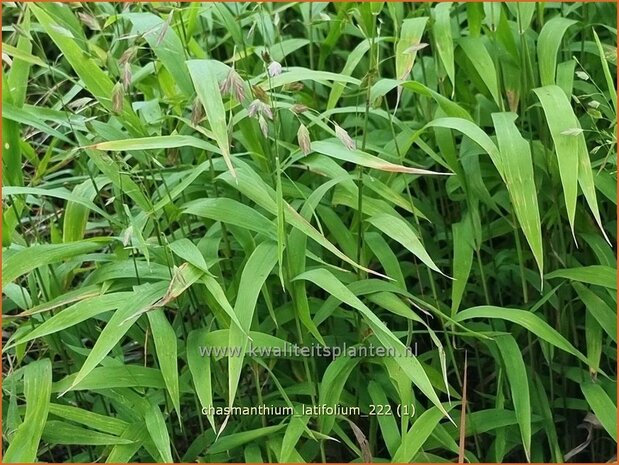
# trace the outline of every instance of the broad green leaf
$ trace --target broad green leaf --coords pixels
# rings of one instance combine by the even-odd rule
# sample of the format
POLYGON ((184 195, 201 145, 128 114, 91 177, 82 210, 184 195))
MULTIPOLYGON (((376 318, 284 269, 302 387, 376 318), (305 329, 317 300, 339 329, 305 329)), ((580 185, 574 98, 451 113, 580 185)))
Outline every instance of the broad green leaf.
POLYGON ((181 238, 169 244, 170 249, 179 257, 206 274, 210 275, 206 261, 197 246, 190 240, 186 238, 181 238))
MULTIPOLYGON (((327 367, 324 373, 319 386, 319 398, 320 404, 334 407, 340 404, 343 390, 345 385, 353 370, 359 362, 359 359, 342 356, 332 361, 327 367)), ((334 426, 336 419, 332 414, 328 416, 322 416, 318 418, 320 432, 324 434, 329 434, 334 426)))
POLYGON ((235 302, 234 311, 242 327, 232 326, 229 335, 228 347, 241 347, 241 352, 239 356, 230 356, 228 360, 229 373, 228 378, 228 386, 229 390, 228 405, 232 406, 238 389, 244 358, 248 343, 248 334, 256 308, 258 296, 263 285, 277 261, 277 245, 272 242, 262 242, 256 248, 246 263, 242 273, 239 288, 239 293, 235 302))
MULTIPOLYGON (((377 418, 382 436, 389 452, 392 457, 394 456, 401 442, 401 438, 394 415, 378 415, 377 418)), ((385 392, 381 385, 371 380, 368 385, 368 392, 374 405, 388 405, 389 402, 385 392)))
POLYGON ((608 62, 598 35, 593 27, 592 30, 595 40, 600 57, 600 60, 604 74, 610 97, 610 101, 613 106, 615 113, 617 113, 617 93, 615 80, 612 77, 608 64, 608 62))
POLYGON ((282 442, 279 459, 280 463, 287 463, 295 450, 296 445, 303 433, 309 420, 309 416, 293 416, 290 421, 286 429, 282 442))
POLYGON ((566 96, 558 86, 549 86, 541 88, 534 89, 542 105, 554 143, 566 200, 566 206, 568 206, 568 219, 572 214, 570 222, 573 231, 573 225, 577 190, 575 178, 577 175, 577 182, 580 186, 589 207, 599 227, 607 242, 611 243, 606 234, 597 203, 596 187, 586 142, 584 135, 580 128, 580 124, 566 96), (570 131, 574 129, 578 130, 572 136, 570 131))
POLYGON ((454 48, 451 23, 451 12, 452 2, 438 3, 433 9, 433 13, 434 23, 432 28, 434 40, 437 48, 438 57, 443 65, 453 87, 452 96, 455 92, 456 83, 455 78, 454 53, 454 48))
POLYGON ((503 360, 510 387, 513 402, 520 429, 522 441, 527 459, 527 461, 531 462, 531 405, 529 389, 528 377, 525 364, 519 347, 515 339, 510 335, 502 335, 495 339, 503 360))
POLYGON ((376 336, 385 348, 393 350, 397 355, 395 360, 405 372, 409 378, 422 392, 444 415, 448 416, 447 412, 440 403, 437 395, 427 375, 416 357, 407 356, 406 349, 403 344, 374 313, 334 276, 327 270, 320 268, 304 272, 294 279, 304 279, 312 282, 325 290, 339 300, 354 308, 360 312, 376 336))
POLYGON ((179 381, 177 359, 177 338, 174 329, 167 319, 162 309, 156 309, 147 313, 154 342, 158 363, 169 394, 180 421, 181 416, 179 388, 179 381))
POLYGON ((159 283, 155 285, 145 284, 135 289, 134 293, 134 297, 116 311, 100 334, 95 344, 87 358, 69 387, 61 395, 75 388, 103 359, 122 338, 132 325, 139 317, 144 310, 149 308, 158 300, 162 298, 165 294, 166 287, 161 285, 167 283, 159 283))
POLYGON ((184 213, 219 221, 237 226, 264 234, 268 237, 274 239, 276 238, 276 228, 274 222, 268 219, 255 209, 229 198, 220 197, 216 198, 205 198, 193 201, 184 205, 184 213))
POLYGON ((401 443, 392 459, 392 463, 410 463, 414 462, 415 457, 425 443, 431 435, 447 411, 451 410, 456 405, 445 406, 440 404, 430 408, 420 415, 407 432, 403 435, 401 443))
POLYGON ((413 137, 416 139, 427 127, 437 127, 457 130, 471 139, 488 153, 499 174, 504 178, 504 170, 501 155, 498 148, 490 138, 481 128, 471 121, 461 118, 448 117, 446 118, 439 118, 432 121, 427 124, 420 130, 415 133, 413 137))
POLYGON ((587 287, 577 282, 573 282, 572 285, 585 305, 588 311, 597 321, 603 329, 614 342, 617 342, 617 313, 600 297, 594 292, 587 287))
POLYGON ((23 422, 19 426, 3 457, 3 463, 17 463, 36 462, 38 449, 48 415, 50 401, 52 378, 52 364, 48 358, 28 363, 24 369, 24 394, 26 402, 26 410, 23 422))
POLYGON ((452 272, 454 280, 452 285, 451 300, 451 316, 454 317, 460 306, 467 284, 470 275, 473 259, 474 245, 474 240, 470 215, 467 215, 461 222, 453 224, 452 228, 453 234, 453 270, 452 272))
POLYGON ((478 306, 461 311, 456 315, 455 320, 460 322, 475 318, 500 319, 510 321, 524 327, 535 335, 558 348, 575 356, 584 363, 588 363, 586 357, 580 352, 565 338, 538 316, 528 311, 516 309, 491 306, 478 306))
POLYGON ((568 218, 573 236, 574 234, 574 223, 576 208, 577 189, 579 176, 579 151, 580 137, 564 134, 569 130, 580 126, 563 91, 557 86, 549 86, 533 89, 541 103, 554 144, 561 179, 568 218))
MULTIPOLYGON (((58 16, 53 17, 48 13, 53 6, 32 4, 31 9, 44 31, 48 34, 85 85, 85 89, 95 97, 104 108, 111 112, 113 111, 112 96, 114 84, 110 79, 108 74, 99 67, 85 52, 78 44, 67 23, 58 23, 58 16)), ((141 121, 131 108, 129 102, 125 99, 122 106, 121 117, 127 127, 135 137, 143 134, 141 121)), ((63 13, 77 22, 67 4, 59 7, 63 13)))
POLYGON ((480 38, 465 37, 458 40, 458 44, 462 49, 475 68, 475 69, 483 81, 498 107, 500 108, 502 99, 500 94, 496 69, 492 58, 485 45, 484 41, 480 38))
POLYGON ((63 393, 70 389, 87 391, 94 390, 100 390, 131 387, 132 388, 144 388, 165 389, 166 387, 163 378, 159 369, 145 367, 137 365, 125 365, 121 366, 103 366, 95 368, 91 371, 77 384, 73 386, 78 373, 75 373, 64 378, 53 384, 52 392, 57 393, 63 393))
POLYGON ((147 411, 144 419, 148 432, 164 463, 174 463, 171 452, 171 444, 169 435, 166 424, 160 409, 157 405, 152 405, 150 410, 147 411))
MULTIPOLYGON (((63 242, 74 242, 83 239, 86 229, 89 213, 89 209, 84 206, 74 202, 68 202, 66 206, 63 224, 63 242)), ((104 188, 109 181, 102 182, 102 180, 95 181, 93 186, 93 180, 87 180, 77 186, 73 190, 72 195, 92 201, 98 193, 95 190, 95 184, 98 190, 104 188)))
MULTIPOLYGON (((193 384, 201 406, 207 408, 213 406, 213 394, 211 374, 211 362, 210 357, 200 355, 200 347, 205 345, 203 340, 206 335, 206 330, 193 330, 188 334, 186 345, 186 351, 187 363, 193 379, 193 384)), ((212 415, 206 415, 214 431, 216 430, 214 416, 212 415)))
POLYGON ((617 290, 617 270, 610 267, 602 265, 591 265, 589 266, 564 269, 551 272, 546 275, 546 279, 562 278, 574 281, 591 284, 604 287, 610 289, 617 290))
POLYGON ((389 214, 382 214, 371 217, 367 221, 381 231, 387 236, 392 238, 398 242, 430 268, 435 271, 442 274, 432 259, 424 248, 416 233, 412 229, 406 222, 399 218, 389 214))
POLYGON ((207 454, 211 455, 231 450, 247 443, 255 441, 265 436, 272 435, 280 430, 286 425, 284 424, 274 426, 270 426, 253 430, 240 432, 220 437, 207 449, 207 454))
POLYGON ((71 143, 70 139, 60 132, 50 126, 35 112, 29 111, 25 109, 16 107, 8 102, 4 102, 2 108, 2 118, 14 122, 27 126, 30 126, 37 129, 45 134, 55 137, 69 144, 71 143))
POLYGON ((563 37, 568 28, 576 23, 576 21, 556 15, 555 17, 547 21, 544 25, 539 35, 537 43, 537 49, 540 77, 542 86, 554 85, 555 83, 557 56, 563 37))
POLYGON ((408 18, 402 21, 400 36, 395 49, 395 58, 396 78, 402 80, 406 80, 413 67, 417 53, 428 19, 428 17, 419 17, 417 18, 408 18))
POLYGON ((587 402, 599 421, 610 436, 617 442, 617 420, 616 416, 617 408, 614 402, 600 385, 590 382, 581 383, 581 388, 587 402))
POLYGON ((360 150, 349 150, 340 143, 333 141, 327 140, 325 141, 317 141, 312 143, 312 147, 313 151, 341 160, 350 162, 359 165, 383 171, 401 173, 425 175, 447 175, 452 173, 442 173, 416 168, 399 165, 388 162, 360 150))
POLYGON ((16 340, 9 343, 4 349, 6 350, 11 347, 31 340, 38 339, 70 327, 104 312, 116 309, 124 305, 134 295, 133 292, 120 292, 101 295, 86 299, 69 306, 42 323, 38 325, 31 331, 21 336, 16 340))
POLYGON ((61 421, 51 420, 45 424, 43 432, 43 440, 48 443, 52 444, 89 445, 103 445, 126 444, 132 444, 131 440, 126 439, 108 434, 99 432, 84 428, 61 421))
POLYGON ((3 199, 11 196, 29 194, 33 196, 49 197, 63 199, 96 212, 110 221, 110 223, 118 223, 118 220, 105 212, 95 205, 92 200, 84 196, 80 195, 81 193, 70 192, 63 188, 51 189, 47 189, 32 187, 4 186, 2 192, 3 199))
POLYGON ((2 282, 3 286, 13 281, 19 277, 39 267, 78 257, 101 248, 110 241, 106 238, 98 238, 63 244, 46 244, 34 245, 20 250, 12 254, 5 259, 2 264, 2 282))
POLYGON ((223 103, 218 81, 213 68, 213 60, 190 60, 186 62, 199 99, 203 106, 212 132, 228 168, 233 176, 236 177, 235 169, 232 163, 230 152, 230 145, 225 110, 223 103))
POLYGON ((68 405, 64 405, 51 403, 49 407, 49 414, 58 417, 88 426, 90 428, 105 432, 115 436, 119 436, 126 430, 128 423, 118 418, 99 414, 91 411, 68 405))
POLYGON ((517 115, 513 113, 493 113, 492 117, 496 132, 499 149, 501 154, 504 177, 514 207, 514 211, 535 258, 541 276, 543 276, 543 251, 541 226, 532 158, 529 143, 522 137, 515 124, 517 115))
MULTIPOLYGON (((173 77, 176 83, 184 94, 189 97, 193 95, 193 88, 185 60, 185 50, 183 44, 174 30, 167 21, 152 13, 124 13, 122 16, 126 17, 133 25, 135 32, 145 38, 155 54, 173 77)), ((174 10, 171 11, 170 15, 174 15, 174 10)))
MULTIPOLYGON (((349 53, 345 64, 340 73, 341 74, 350 76, 370 47, 370 42, 366 39, 361 42, 349 53)), ((327 110, 335 108, 339 100, 345 89, 345 83, 336 82, 333 86, 330 92, 327 104, 327 110)))
POLYGON ((203 140, 193 136, 181 135, 169 135, 167 136, 158 136, 101 142, 91 145, 85 148, 106 151, 130 151, 153 150, 159 150, 184 147, 192 147, 211 152, 220 152, 215 146, 203 140))

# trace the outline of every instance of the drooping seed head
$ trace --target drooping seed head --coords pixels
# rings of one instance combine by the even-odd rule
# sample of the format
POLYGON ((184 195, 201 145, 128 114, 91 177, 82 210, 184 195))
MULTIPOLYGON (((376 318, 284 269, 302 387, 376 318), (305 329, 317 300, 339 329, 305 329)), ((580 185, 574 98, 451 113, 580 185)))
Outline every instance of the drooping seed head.
POLYGON ((304 155, 308 155, 311 151, 311 140, 309 132, 307 128, 304 124, 301 124, 297 133, 298 144, 304 155))
POLYGON ((334 124, 336 137, 350 150, 356 150, 356 143, 345 130, 335 123, 334 124))
POLYGON ((112 100, 112 108, 115 113, 119 113, 123 110, 124 94, 124 90, 122 82, 118 82, 114 87, 112 91, 111 102, 112 100))
POLYGON ((265 138, 268 137, 268 124, 266 120, 262 114, 261 113, 258 117, 258 120, 260 128, 265 138))
POLYGON ((270 77, 274 77, 279 75, 282 74, 282 67, 280 63, 276 61, 271 61, 271 62, 268 66, 268 73, 270 77))
POLYGON ((132 75, 130 63, 125 63, 122 68, 122 72, 123 84, 125 92, 128 91, 131 83, 132 77, 132 75))
POLYGON ((78 15, 79 18, 82 22, 84 24, 89 28, 94 31, 100 31, 101 29, 100 25, 95 17, 89 14, 81 12, 79 12, 78 15))
POLYGON ((308 107, 302 104, 293 104, 290 109, 293 113, 298 114, 296 115, 301 114, 308 110, 308 107))
POLYGON ((261 116, 265 116, 272 120, 273 118, 273 114, 271 108, 265 103, 259 99, 255 99, 255 100, 251 102, 248 108, 248 114, 251 118, 257 115, 261 116))
POLYGON ((203 106, 199 99, 197 98, 196 98, 193 103, 192 107, 191 120, 191 125, 196 126, 200 123, 204 116, 204 111, 203 106))

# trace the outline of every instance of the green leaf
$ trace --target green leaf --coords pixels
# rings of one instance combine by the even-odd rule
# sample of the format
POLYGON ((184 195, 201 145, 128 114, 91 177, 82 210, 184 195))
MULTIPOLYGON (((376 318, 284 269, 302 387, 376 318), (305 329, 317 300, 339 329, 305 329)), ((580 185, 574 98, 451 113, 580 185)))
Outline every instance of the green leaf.
POLYGON ((496 69, 492 58, 485 45, 484 41, 480 38, 465 37, 458 40, 458 44, 462 49, 467 57, 471 62, 487 88, 498 107, 501 108, 502 100, 500 93, 496 69))
MULTIPOLYGON (((209 333, 205 330, 193 330, 188 334, 186 345, 186 351, 187 363, 192 376, 196 394, 197 394, 200 404, 204 409, 213 406, 213 393, 211 375, 211 362, 210 357, 202 356, 200 352, 200 347, 205 346, 205 338, 209 333)), ((206 415, 214 431, 216 430, 214 416, 212 415, 206 415)))
POLYGON ((160 409, 157 405, 153 405, 146 413, 144 420, 145 420, 146 427, 152 440, 164 463, 174 463, 171 452, 171 443, 168 431, 162 414, 160 409))
POLYGON ((587 287, 577 282, 573 282, 572 285, 577 292, 578 295, 586 307, 588 312, 595 318, 602 328, 614 342, 617 342, 617 314, 605 301, 594 292, 587 287))
POLYGON ((84 428, 61 421, 52 421, 47 422, 43 431, 43 439, 47 442, 51 444, 86 445, 103 445, 126 444, 131 444, 133 441, 116 436, 95 431, 84 428))
POLYGON ((402 80, 407 79, 413 67, 417 53, 417 47, 420 43, 429 17, 419 17, 417 18, 408 18, 402 21, 400 37, 396 45, 395 56, 396 78, 402 80))
POLYGON ((521 351, 515 339, 510 335, 503 335, 495 338, 498 347, 502 357, 510 387, 515 412, 517 417, 527 461, 531 462, 531 408, 528 378, 526 368, 521 351))
POLYGON ((184 205, 184 213, 223 222, 261 233, 272 239, 276 239, 276 228, 274 222, 268 219, 253 208, 232 199, 221 197, 216 198, 208 198, 195 200, 184 205))
POLYGON ((588 364, 587 358, 574 347, 571 343, 539 317, 529 311, 516 309, 491 306, 480 306, 467 309, 459 312, 454 319, 459 322, 474 318, 500 319, 510 321, 524 327, 535 335, 558 348, 567 352, 575 356, 580 360, 588 364))
POLYGON ((616 416, 617 408, 604 389, 598 384, 590 382, 581 383, 581 388, 587 402, 604 428, 613 439, 617 443, 617 418, 616 416))
POLYGON ((241 353, 237 356, 230 356, 228 365, 229 369, 228 382, 229 393, 228 404, 232 407, 238 388, 245 354, 248 344, 248 335, 256 306, 259 293, 264 283, 271 272, 277 261, 277 245, 272 242, 262 242, 256 248, 248 260, 242 272, 239 287, 239 293, 235 302, 234 311, 242 327, 232 326, 230 329, 228 347, 241 347, 241 353))
POLYGON ((286 429, 282 443, 279 459, 279 463, 284 463, 289 462, 291 457, 295 451, 295 447, 304 431, 309 420, 309 416, 293 416, 290 421, 286 429))
POLYGON ((39 267, 50 264, 78 257, 101 248, 109 242, 109 238, 97 238, 65 244, 47 244, 35 245, 19 250, 4 259, 2 265, 2 285, 4 286, 21 276, 39 267))
POLYGON ((72 374, 53 384, 52 392, 62 394, 69 390, 100 390, 129 387, 134 388, 146 388, 165 389, 166 387, 163 378, 159 369, 145 367, 137 365, 125 365, 121 366, 103 366, 92 369, 77 385, 75 381, 79 373, 72 374))
POLYGON ((5 350, 16 345, 49 335, 70 327, 104 312, 116 309, 124 305, 125 303, 135 295, 131 292, 120 292, 101 295, 86 299, 76 303, 60 311, 47 320, 37 326, 31 331, 19 337, 14 341, 9 343, 4 349, 5 350))
MULTIPOLYGON (((78 23, 67 5, 55 6, 65 15, 66 19, 56 16, 52 17, 50 11, 54 6, 32 4, 30 8, 37 18, 44 31, 48 34, 85 85, 86 90, 92 94, 104 108, 111 112, 113 111, 112 96, 114 84, 110 79, 108 74, 99 67, 78 44, 75 37, 71 31, 71 25, 67 22, 69 18, 78 23)), ((125 98, 121 112, 121 118, 135 137, 142 134, 142 125, 140 119, 131 108, 129 103, 125 98)))
POLYGON ((454 253, 453 264, 453 276, 454 280, 452 285, 451 300, 452 298, 451 309, 451 316, 454 317, 460 306, 467 284, 470 275, 473 259, 474 246, 475 246, 470 215, 467 215, 461 222, 453 224, 452 228, 453 234, 453 249, 454 253))
POLYGON ((78 423, 82 424, 90 428, 105 432, 115 436, 120 436, 126 430, 128 423, 118 418, 99 414, 91 411, 68 405, 64 405, 51 403, 49 407, 49 414, 78 423))
MULTIPOLYGON (((125 13, 120 16, 126 17, 133 25, 135 32, 145 38, 155 54, 173 77, 176 83, 184 94, 189 97, 193 95, 193 88, 185 60, 185 49, 180 39, 172 27, 169 27, 169 23, 152 13, 125 13)), ((174 9, 170 14, 174 15, 174 9)))
POLYGON ((162 309, 156 309, 147 313, 153 337, 158 363, 169 394, 180 421, 181 417, 179 387, 179 382, 177 360, 177 338, 173 328, 167 319, 162 309))
POLYGON ((161 150, 173 148, 192 147, 211 152, 220 152, 215 146, 203 140, 193 136, 181 135, 170 135, 166 136, 157 136, 118 140, 114 140, 105 142, 101 142, 91 145, 85 148, 106 151, 130 151, 153 150, 161 150))
POLYGON ((555 147, 569 223, 575 240, 574 227, 579 169, 579 151, 580 137, 564 134, 568 129, 580 127, 564 92, 557 86, 547 86, 540 88, 533 89, 542 105, 555 147))
POLYGON ((508 190, 514 207, 514 211, 535 258, 541 277, 543 277, 543 252, 541 226, 532 158, 529 143, 522 137, 515 124, 517 116, 515 113, 493 113, 492 118, 496 130, 499 149, 502 159, 503 172, 508 190))
POLYGON ((546 275, 546 279, 562 278, 574 281, 591 284, 608 288, 608 289, 617 290, 617 270, 610 267, 602 265, 592 265, 588 266, 556 270, 546 275))
POLYGON ((17 463, 36 462, 39 444, 47 419, 50 401, 52 378, 52 367, 50 359, 44 359, 31 362, 24 367, 24 394, 26 402, 26 411, 23 422, 19 426, 3 457, 3 463, 17 463))
POLYGON ((350 162, 359 165, 383 171, 390 172, 426 175, 448 175, 452 173, 443 173, 435 172, 423 169, 408 167, 391 163, 359 150, 351 150, 345 147, 340 143, 328 140, 326 141, 318 141, 312 142, 312 150, 319 153, 341 160, 350 162))
POLYGON ((420 415, 403 437, 400 445, 392 459, 392 463, 410 463, 414 462, 415 457, 425 443, 436 428, 446 411, 450 411, 456 404, 445 407, 440 404, 427 410, 420 415))
POLYGON ((554 85, 555 83, 557 56, 563 37, 568 28, 576 23, 576 21, 558 16, 556 16, 545 23, 539 35, 537 43, 537 49, 540 77, 542 86, 554 85))
POLYGON ((399 218, 386 213, 371 217, 367 221, 381 231, 387 236, 392 238, 401 244, 423 262, 428 267, 437 272, 442 274, 432 259, 428 254, 416 234, 406 222, 399 218))
POLYGON ((385 348, 393 350, 397 354, 395 360, 411 380, 431 402, 435 404, 444 415, 448 416, 447 412, 440 403, 437 395, 427 375, 416 357, 408 356, 404 345, 371 310, 358 299, 353 293, 328 271, 320 268, 307 271, 293 279, 302 279, 310 281, 322 288, 339 300, 354 308, 360 312, 376 336, 385 348))
MULTIPOLYGON (((320 404, 334 407, 340 404, 343 390, 345 385, 353 370, 359 362, 359 359, 346 356, 341 356, 332 361, 327 367, 324 373, 319 386, 319 398, 320 404)), ((320 433, 329 434, 333 428, 336 420, 336 416, 331 415, 318 417, 320 433)))
POLYGON ((203 106, 214 137, 221 152, 228 168, 233 176, 236 177, 236 173, 230 155, 230 144, 226 119, 225 109, 223 103, 218 81, 214 69, 213 60, 190 60, 186 62, 199 99, 203 106))
POLYGON ((270 426, 253 430, 236 433, 220 437, 207 449, 207 454, 212 455, 231 450, 247 443, 255 441, 263 437, 272 435, 283 428, 286 424, 281 424, 274 426, 270 426))
POLYGON ((136 288, 134 292, 134 297, 116 311, 110 319, 100 335, 90 353, 70 386, 61 395, 75 388, 103 359, 122 338, 132 325, 139 317, 144 310, 150 308, 154 303, 165 295, 165 283, 159 283, 155 285, 146 284, 136 288))
POLYGON ((452 35, 451 18, 450 14, 451 12, 452 2, 444 2, 436 5, 433 9, 433 16, 434 20, 433 29, 433 36, 436 44, 438 56, 445 69, 448 77, 452 84, 452 96, 455 92, 456 83, 455 78, 454 53, 454 48, 452 35))

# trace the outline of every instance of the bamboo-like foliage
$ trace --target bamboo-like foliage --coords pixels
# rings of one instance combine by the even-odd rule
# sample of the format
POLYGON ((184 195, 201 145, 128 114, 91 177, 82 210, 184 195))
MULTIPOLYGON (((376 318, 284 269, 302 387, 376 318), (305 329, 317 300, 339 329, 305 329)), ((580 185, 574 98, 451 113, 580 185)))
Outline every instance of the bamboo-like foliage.
POLYGON ((3 9, 2 153, 3 157, 3 458, 5 462, 456 462, 604 462, 616 452, 617 292, 616 271, 616 3, 365 3, 210 3, 5 3, 3 9), (229 414, 225 409, 263 406, 275 409, 264 415, 229 414), (315 357, 288 353, 291 345, 313 349, 315 357), (359 351, 331 356, 345 346, 359 351))

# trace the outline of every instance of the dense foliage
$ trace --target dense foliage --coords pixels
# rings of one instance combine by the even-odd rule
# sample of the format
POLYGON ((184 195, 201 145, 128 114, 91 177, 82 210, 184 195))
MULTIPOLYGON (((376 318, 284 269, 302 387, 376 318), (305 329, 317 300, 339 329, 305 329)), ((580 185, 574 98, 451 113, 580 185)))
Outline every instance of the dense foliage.
POLYGON ((214 3, 3 3, 2 157, 3 422, 5 462, 258 462, 391 461, 398 462, 609 461, 616 452, 616 185, 616 3, 214 3), (314 349, 355 348, 359 354, 290 354, 288 344, 314 349), (225 414, 223 407, 262 407, 280 408, 265 414, 225 414), (303 411, 303 407, 340 406, 334 414, 303 411), (206 350, 236 348, 235 354, 206 350))

